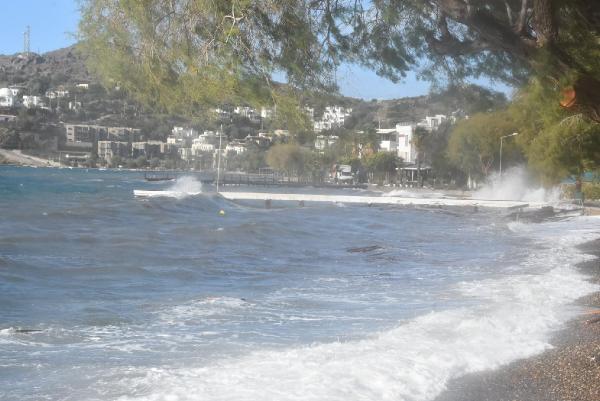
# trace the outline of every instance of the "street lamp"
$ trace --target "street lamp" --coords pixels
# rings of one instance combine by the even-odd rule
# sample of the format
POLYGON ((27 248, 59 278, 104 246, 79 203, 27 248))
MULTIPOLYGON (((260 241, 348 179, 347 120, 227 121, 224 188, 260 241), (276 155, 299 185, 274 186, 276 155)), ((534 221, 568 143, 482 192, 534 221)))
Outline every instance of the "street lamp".
POLYGON ((519 134, 519 133, 516 132, 511 134, 503 136, 500 139, 500 161, 499 165, 500 177, 502 177, 502 158, 503 140, 504 138, 513 137, 519 134))

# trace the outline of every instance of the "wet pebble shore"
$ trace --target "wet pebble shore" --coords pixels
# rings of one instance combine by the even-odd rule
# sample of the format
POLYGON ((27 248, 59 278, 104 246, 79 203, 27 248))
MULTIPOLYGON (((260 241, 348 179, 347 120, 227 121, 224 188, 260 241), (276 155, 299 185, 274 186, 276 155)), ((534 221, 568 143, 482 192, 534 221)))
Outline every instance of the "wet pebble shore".
MULTIPOLYGON (((554 348, 534 357, 518 361, 498 370, 469 375, 450 382, 446 391, 434 401, 600 401, 600 293, 595 293, 580 299, 579 303, 584 307, 585 313, 569 322, 565 328, 555 335, 551 342, 554 348)), ((592 281, 600 285, 600 239, 582 245, 581 249, 585 252, 598 256, 599 258, 583 263, 579 267, 592 277, 592 281)))

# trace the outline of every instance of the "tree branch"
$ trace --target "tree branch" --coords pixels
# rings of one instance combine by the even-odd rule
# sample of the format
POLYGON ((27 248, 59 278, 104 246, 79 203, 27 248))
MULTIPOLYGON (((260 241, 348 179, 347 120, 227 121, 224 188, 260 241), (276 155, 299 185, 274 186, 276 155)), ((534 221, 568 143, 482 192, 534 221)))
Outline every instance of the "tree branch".
POLYGON ((526 24, 527 18, 527 13, 529 0, 521 0, 521 8, 515 29, 516 33, 522 35, 525 31, 526 24))
POLYGON ((507 14, 507 18, 510 25, 512 26, 513 24, 513 13, 511 8, 510 5, 507 0, 504 1, 505 5, 507 14))

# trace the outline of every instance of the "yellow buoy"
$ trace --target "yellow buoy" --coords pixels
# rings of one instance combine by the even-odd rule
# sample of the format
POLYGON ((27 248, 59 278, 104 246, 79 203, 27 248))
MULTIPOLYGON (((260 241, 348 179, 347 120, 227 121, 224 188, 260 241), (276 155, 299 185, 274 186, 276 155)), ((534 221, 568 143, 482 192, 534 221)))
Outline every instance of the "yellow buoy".
POLYGON ((221 216, 225 216, 225 211, 221 209, 219 212, 220 217, 221 216))

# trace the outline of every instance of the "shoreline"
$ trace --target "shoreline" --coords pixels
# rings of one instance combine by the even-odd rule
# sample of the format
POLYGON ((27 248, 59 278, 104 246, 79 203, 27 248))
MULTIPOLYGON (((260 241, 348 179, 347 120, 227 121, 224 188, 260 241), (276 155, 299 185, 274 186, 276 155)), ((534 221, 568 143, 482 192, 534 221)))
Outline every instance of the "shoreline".
MULTIPOLYGON (((471 374, 450 380, 444 391, 433 401, 592 401, 600 401, 600 314, 582 313, 566 323, 564 327, 554 334, 549 343, 554 347, 533 357, 515 361, 498 369, 471 374)), ((596 258, 576 265, 584 274, 589 275, 593 283, 600 284, 600 237, 577 247, 585 253, 596 256, 596 258)), ((589 310, 600 310, 600 291, 578 299, 576 305, 589 310)))

